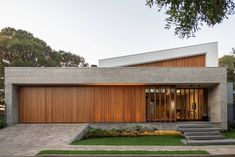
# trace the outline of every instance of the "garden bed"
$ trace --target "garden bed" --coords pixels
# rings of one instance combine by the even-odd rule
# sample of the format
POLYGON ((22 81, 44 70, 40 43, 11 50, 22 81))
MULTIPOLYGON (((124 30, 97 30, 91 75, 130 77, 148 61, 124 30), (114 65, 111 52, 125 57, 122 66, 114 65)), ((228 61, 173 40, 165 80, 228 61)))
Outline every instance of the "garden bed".
POLYGON ((180 140, 183 138, 180 132, 170 130, 168 131, 161 131, 154 128, 150 128, 138 126, 132 126, 134 127, 124 128, 117 128, 110 130, 99 129, 91 128, 88 131, 83 137, 82 139, 74 141, 72 144, 75 145, 130 145, 128 146, 133 145, 138 146, 136 145, 151 146, 180 146, 184 145, 180 140))

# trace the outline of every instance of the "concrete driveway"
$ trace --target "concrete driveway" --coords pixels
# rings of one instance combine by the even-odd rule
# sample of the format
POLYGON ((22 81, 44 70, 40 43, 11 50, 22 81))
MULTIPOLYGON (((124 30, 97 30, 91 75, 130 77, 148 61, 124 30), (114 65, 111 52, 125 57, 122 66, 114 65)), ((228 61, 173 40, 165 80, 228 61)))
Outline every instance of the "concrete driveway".
POLYGON ((19 156, 33 155, 37 154, 39 151, 43 149, 62 148, 66 145, 68 145, 74 137, 80 133, 87 125, 88 124, 18 124, 2 129, 0 129, 0 156, 2 156, 7 155, 5 156, 14 155, 21 155, 19 156))

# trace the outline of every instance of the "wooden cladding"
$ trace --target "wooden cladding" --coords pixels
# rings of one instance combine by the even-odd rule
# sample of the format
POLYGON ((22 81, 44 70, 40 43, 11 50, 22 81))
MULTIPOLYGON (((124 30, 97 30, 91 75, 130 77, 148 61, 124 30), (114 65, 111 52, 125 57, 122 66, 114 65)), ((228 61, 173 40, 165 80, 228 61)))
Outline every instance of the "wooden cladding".
POLYGON ((25 122, 33 123, 70 122, 145 122, 146 118, 145 93, 145 86, 88 86, 66 87, 60 87, 20 87, 19 102, 19 121, 24 123, 25 122))
POLYGON ((131 65, 128 67, 205 67, 205 54, 201 54, 203 55, 192 56, 180 58, 166 60, 153 62, 141 64, 131 65))

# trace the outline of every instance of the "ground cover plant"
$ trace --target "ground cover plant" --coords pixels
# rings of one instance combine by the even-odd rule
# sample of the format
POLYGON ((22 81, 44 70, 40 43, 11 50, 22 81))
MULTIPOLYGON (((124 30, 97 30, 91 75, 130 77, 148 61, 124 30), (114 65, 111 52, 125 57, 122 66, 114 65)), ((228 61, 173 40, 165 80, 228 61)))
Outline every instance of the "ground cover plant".
POLYGON ((210 154, 207 151, 203 150, 198 150, 180 151, 127 151, 129 150, 125 151, 107 150, 99 150, 93 151, 95 150, 88 151, 90 150, 85 151, 77 150, 43 150, 39 152, 38 155, 42 155, 57 154, 78 154, 76 155, 81 154, 113 154, 128 155, 126 154, 132 155, 136 155, 134 154, 141 155, 181 155, 191 155, 206 154, 210 154))
POLYGON ((234 129, 224 132, 224 136, 227 138, 235 138, 235 129, 234 129))

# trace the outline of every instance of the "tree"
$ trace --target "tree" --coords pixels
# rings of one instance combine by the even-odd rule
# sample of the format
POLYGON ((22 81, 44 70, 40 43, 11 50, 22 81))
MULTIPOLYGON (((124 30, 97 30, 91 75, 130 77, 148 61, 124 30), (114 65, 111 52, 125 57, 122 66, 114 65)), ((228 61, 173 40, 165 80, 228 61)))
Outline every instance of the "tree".
POLYGON ((209 26, 213 26, 217 24, 220 24, 223 20, 228 18, 228 15, 230 15, 234 14, 234 10, 235 6, 233 0, 146 0, 146 5, 150 7, 156 6, 158 9, 158 11, 160 11, 164 8, 166 10, 165 13, 167 15, 165 28, 170 29, 173 25, 175 28, 175 35, 179 36, 181 38, 187 38, 195 36, 195 33, 205 24, 209 26))
POLYGON ((4 105, 4 67, 16 66, 25 67, 81 67, 88 66, 84 58, 69 52, 61 51, 55 51, 42 40, 33 36, 32 34, 26 31, 22 30, 16 30, 13 28, 3 28, 0 33, 0 105, 4 105))
POLYGON ((224 55, 223 57, 219 58, 219 66, 226 67, 227 67, 227 81, 229 82, 233 82, 235 83, 234 73, 235 67, 235 57, 232 55, 224 55))

